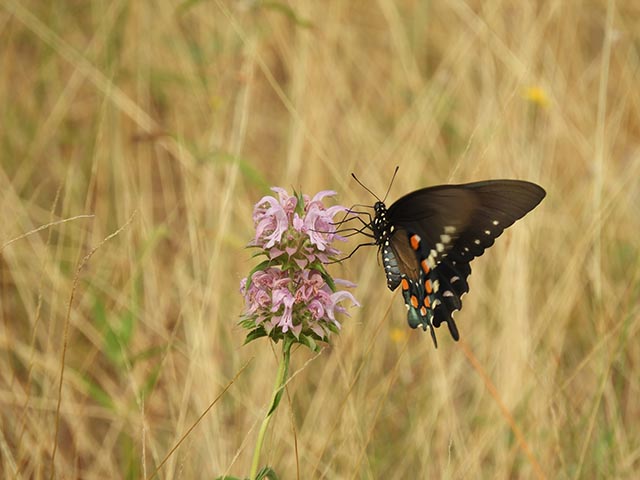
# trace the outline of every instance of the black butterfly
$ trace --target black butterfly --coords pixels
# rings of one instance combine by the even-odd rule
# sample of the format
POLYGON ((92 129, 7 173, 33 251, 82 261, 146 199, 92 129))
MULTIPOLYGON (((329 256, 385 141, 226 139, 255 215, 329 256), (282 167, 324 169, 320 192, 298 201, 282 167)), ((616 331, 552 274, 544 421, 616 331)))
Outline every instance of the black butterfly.
POLYGON ((415 191, 399 199, 387 209, 383 201, 378 199, 374 206, 375 216, 360 232, 366 229, 381 253, 389 290, 394 291, 400 284, 408 313, 408 323, 413 328, 420 326, 425 330, 429 328, 435 347, 437 343, 434 328, 445 322, 454 340, 459 340, 459 333, 451 314, 462 307, 461 296, 470 290, 467 279, 471 272, 470 262, 483 254, 503 231, 538 205, 546 194, 543 188, 533 183, 516 180, 489 180, 465 184, 433 186, 415 191))

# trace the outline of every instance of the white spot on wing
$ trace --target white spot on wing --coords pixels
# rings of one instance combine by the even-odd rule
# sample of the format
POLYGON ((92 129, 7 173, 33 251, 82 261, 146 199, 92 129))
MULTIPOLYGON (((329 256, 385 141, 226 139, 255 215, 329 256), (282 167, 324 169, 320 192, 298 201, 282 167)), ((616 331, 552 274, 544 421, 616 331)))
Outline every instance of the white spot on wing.
POLYGON ((436 243, 436 250, 439 252, 443 252, 444 250, 444 245, 441 243, 436 243))
POLYGON ((456 229, 454 226, 446 226, 445 225, 444 230, 446 234, 450 234, 455 233, 456 229))
POLYGON ((492 222, 494 226, 495 226, 499 225, 499 221, 497 220, 493 220, 493 222, 492 222))
POLYGON ((475 239, 474 242, 476 245, 480 245, 481 243, 482 242, 478 239, 475 239))
POLYGON ((487 235, 491 235, 491 231, 490 230, 486 230, 483 232, 487 235))
POLYGON ((440 235, 440 240, 441 238, 442 243, 447 244, 451 241, 451 236, 447 234, 442 234, 444 235, 440 235))

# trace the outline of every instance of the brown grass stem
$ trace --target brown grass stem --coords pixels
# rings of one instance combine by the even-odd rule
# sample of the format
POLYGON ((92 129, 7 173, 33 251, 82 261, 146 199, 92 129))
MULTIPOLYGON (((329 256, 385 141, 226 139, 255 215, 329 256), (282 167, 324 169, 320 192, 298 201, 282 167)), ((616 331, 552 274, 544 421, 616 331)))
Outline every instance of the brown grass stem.
POLYGON ((521 449, 528 459, 531 464, 538 479, 543 480, 547 478, 544 472, 536 459, 523 434, 509 410, 503 401, 495 385, 491 380, 482 366, 476 357, 472 352, 464 340, 459 340, 459 346, 462 350, 474 369, 480 376, 490 394, 495 401, 513 433, 516 438, 521 449))
POLYGON ((121 233, 133 220, 137 212, 135 210, 127 221, 115 231, 106 237, 86 255, 84 256, 76 269, 68 302, 64 325, 62 348, 60 358, 60 369, 57 394, 57 401, 55 415, 55 425, 50 466, 50 479, 52 480, 55 476, 55 461, 58 445, 58 437, 60 421, 60 410, 62 402, 62 391, 64 380, 65 362, 68 344, 71 319, 71 311, 73 302, 80 278, 80 274, 94 253, 107 242, 121 233))

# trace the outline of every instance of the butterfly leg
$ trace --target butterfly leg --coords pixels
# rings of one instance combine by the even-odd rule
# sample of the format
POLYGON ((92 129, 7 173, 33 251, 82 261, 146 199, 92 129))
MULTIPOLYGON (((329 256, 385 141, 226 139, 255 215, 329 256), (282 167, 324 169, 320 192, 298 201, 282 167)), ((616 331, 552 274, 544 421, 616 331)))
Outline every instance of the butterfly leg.
MULTIPOLYGON (((350 221, 356 219, 362 222, 366 226, 370 225, 373 220, 371 213, 364 211, 357 211, 352 209, 352 207, 345 211, 344 217, 338 222, 333 225, 341 226, 342 224, 350 221), (361 219, 359 215, 366 215, 369 221, 368 223, 361 219), (355 216, 350 216, 352 214, 355 216)), ((359 206, 358 204, 353 206, 359 206)))
POLYGON ((374 246, 378 245, 374 242, 369 242, 371 243, 362 243, 355 247, 348 256, 345 257, 337 260, 328 262, 327 264, 341 263, 342 262, 348 259, 353 256, 360 247, 367 246, 374 246))
POLYGON ((375 239, 375 236, 370 234, 366 231, 366 227, 363 227, 359 229, 353 228, 343 228, 332 233, 339 235, 344 238, 348 238, 356 235, 361 234, 369 238, 375 239))

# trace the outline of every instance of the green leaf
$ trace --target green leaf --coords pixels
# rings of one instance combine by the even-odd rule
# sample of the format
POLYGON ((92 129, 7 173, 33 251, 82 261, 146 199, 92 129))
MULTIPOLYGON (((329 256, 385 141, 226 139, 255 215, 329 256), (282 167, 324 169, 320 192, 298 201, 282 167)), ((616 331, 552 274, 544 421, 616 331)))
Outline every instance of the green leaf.
POLYGON ((126 310, 118 319, 110 319, 104 303, 100 297, 95 296, 92 311, 93 315, 93 319, 98 329, 102 334, 103 352, 112 364, 119 368, 125 363, 126 357, 126 349, 130 344, 135 328, 136 318, 134 314, 131 310, 126 310))
POLYGON ((299 217, 304 217, 305 212, 304 211, 304 198, 303 194, 299 193, 294 190, 294 196, 295 196, 297 200, 295 209, 295 213, 298 213, 299 217))
POLYGON ((127 311, 123 313, 120 319, 121 321, 118 331, 118 338, 122 345, 122 346, 127 347, 129 346, 132 336, 135 324, 135 316, 132 311, 127 311))
MULTIPOLYGON (((263 255, 268 257, 268 253, 261 249, 260 250, 256 252, 251 255, 251 258, 255 258, 263 255)), ((250 245, 245 248, 259 248, 259 247, 251 245, 250 245)))
POLYGON ((268 412, 268 415, 271 415, 277 408, 281 400, 282 396, 284 392, 284 388, 281 388, 278 392, 275 397, 272 405, 268 412))
POLYGON ((241 319, 238 323, 238 325, 245 329, 252 329, 256 327, 254 318, 243 318, 245 319, 241 319))
POLYGON ((118 339, 118 335, 114 330, 108 318, 104 302, 98 296, 94 298, 93 314, 94 322, 102 334, 103 352, 112 364, 120 368, 122 358, 120 345, 118 339))
POLYGON ((180 14, 184 14, 187 10, 204 0, 185 0, 177 7, 176 11, 180 14))
POLYGON ((271 480, 279 480, 278 476, 277 475, 274 470, 269 467, 263 467, 258 473, 256 477, 256 480, 268 479, 271 480))
POLYGON ((106 327, 107 323, 106 309, 103 301, 97 296, 94 297, 94 302, 92 310, 93 318, 94 322, 98 328, 98 329, 102 330, 106 327))
POLYGON ((262 337, 267 336, 267 333, 263 326, 259 326, 247 334, 246 339, 245 337, 244 345, 248 344, 250 342, 262 337))
POLYGON ((285 338, 285 334, 282 332, 280 328, 273 328, 268 334, 269 338, 270 338, 276 343, 277 343, 285 338))
POLYGON ((136 362, 147 359, 155 357, 163 353, 167 347, 166 345, 164 346, 154 346, 144 350, 131 356, 129 360, 132 367, 134 366, 136 362))
POLYGON ((340 331, 336 325, 332 323, 326 323, 325 326, 332 332, 336 334, 338 334, 340 331))
POLYGON ((309 266, 318 271, 332 291, 332 292, 336 292, 337 288, 331 276, 320 262, 315 262, 309 266))
POLYGON ((270 187, 269 183, 259 169, 255 168, 255 161, 243 158, 222 150, 218 150, 214 152, 206 155, 204 159, 205 161, 236 164, 242 175, 252 184, 262 190, 269 191, 270 187))
POLYGON ((295 24, 303 28, 312 28, 313 24, 312 22, 299 16, 290 6, 283 2, 275 1, 264 1, 259 4, 260 7, 273 10, 283 14, 288 18, 295 24))
POLYGON ((162 365, 162 362, 158 362, 153 368, 147 377, 139 391, 138 398, 144 398, 148 397, 153 390, 158 380, 162 365))
POLYGON ((118 336, 112 327, 108 324, 103 334, 103 338, 104 352, 112 363, 118 367, 122 365, 122 361, 123 357, 118 336))
POLYGON ((133 480, 141 478, 140 463, 138 460, 140 453, 136 447, 137 444, 128 433, 121 432, 117 440, 117 447, 119 452, 120 462, 124 471, 124 478, 127 480, 133 480))
POLYGON ((83 380, 89 396, 102 406, 111 410, 115 410, 114 402, 110 396, 99 384, 95 382, 89 377, 84 377, 83 380))
POLYGON ((313 337, 309 335, 301 334, 298 342, 306 346, 316 353, 320 351, 320 347, 319 346, 316 342, 313 337))
POLYGON ((274 397, 272 404, 268 412, 267 416, 271 415, 279 405, 285 389, 284 387, 288 375, 288 371, 290 359, 291 346, 295 343, 295 338, 289 337, 284 338, 283 353, 283 359, 284 369, 282 373, 282 381, 281 386, 274 397))

